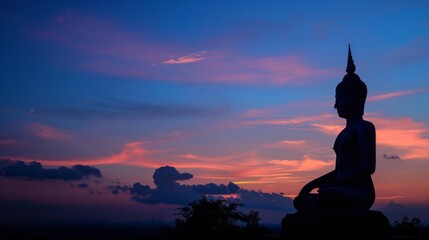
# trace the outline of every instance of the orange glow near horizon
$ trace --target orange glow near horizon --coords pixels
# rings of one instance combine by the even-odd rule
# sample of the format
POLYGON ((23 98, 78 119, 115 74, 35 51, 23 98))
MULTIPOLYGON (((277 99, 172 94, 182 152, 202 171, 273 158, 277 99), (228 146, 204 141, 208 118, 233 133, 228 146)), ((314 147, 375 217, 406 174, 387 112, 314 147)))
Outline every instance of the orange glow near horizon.
MULTIPOLYGON (((285 138, 275 143, 260 143, 259 148, 246 152, 239 152, 221 155, 212 155, 189 151, 188 152, 162 147, 170 141, 135 141, 125 143, 120 151, 103 157, 62 160, 25 157, 16 156, 7 158, 22 160, 27 162, 37 161, 49 167, 62 166, 69 166, 77 164, 92 165, 120 165, 153 169, 168 165, 194 174, 193 183, 204 184, 210 182, 222 183, 233 182, 244 187, 252 189, 264 189, 270 192, 285 192, 291 196, 297 193, 302 185, 313 178, 330 171, 334 166, 334 157, 324 155, 318 156, 318 151, 328 152, 332 155, 332 143, 320 142, 319 138, 307 138, 296 140, 285 138), (275 158, 264 155, 262 150, 270 150, 275 151, 284 151, 286 155, 282 158, 275 158), (287 152, 298 152, 304 154, 299 158, 287 158, 287 152)), ((369 113, 367 118, 375 124, 377 131, 377 140, 378 156, 385 152, 398 154, 401 159, 408 161, 429 159, 429 139, 425 138, 428 130, 424 124, 408 118, 391 118, 383 117, 369 113)), ((304 116, 286 119, 267 120, 244 120, 245 124, 253 127, 276 126, 280 125, 293 126, 306 126, 321 135, 320 140, 324 135, 335 136, 344 128, 343 120, 332 114, 326 114, 319 116, 304 116)), ((400 186, 398 181, 391 188, 385 180, 380 181, 379 175, 391 176, 391 172, 386 172, 387 161, 381 159, 378 163, 376 177, 378 184, 378 201, 399 200, 403 202, 412 202, 412 199, 429 199, 427 195, 412 196, 412 192, 422 188, 423 186, 410 183, 413 187, 400 186), (392 194, 395 188, 401 188, 397 194, 392 194)), ((74 141, 74 139, 63 134, 59 131, 44 125, 34 125, 33 129, 44 130, 44 138, 61 141, 65 140, 74 141)), ((179 137, 177 131, 170 136, 176 140, 173 141, 192 139, 199 135, 187 135, 186 139, 179 137)), ((246 118, 259 117, 270 113, 263 111, 251 112, 246 118)), ((5 141, 4 144, 14 144, 16 141, 5 141)), ((405 178, 413 181, 407 173, 405 178)), ((244 122, 239 117, 238 122, 244 122)), ((421 181, 426 182, 424 176, 421 181)), ((180 132, 180 137, 184 134, 180 132)))

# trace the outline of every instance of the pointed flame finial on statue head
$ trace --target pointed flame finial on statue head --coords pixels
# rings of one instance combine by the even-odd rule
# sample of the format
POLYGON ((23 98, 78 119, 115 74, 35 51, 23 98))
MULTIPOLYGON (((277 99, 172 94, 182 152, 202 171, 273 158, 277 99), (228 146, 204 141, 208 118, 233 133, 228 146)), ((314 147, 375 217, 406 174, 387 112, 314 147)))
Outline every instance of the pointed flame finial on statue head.
POLYGON ((352 56, 351 51, 350 45, 349 43, 348 54, 348 58, 346 71, 348 74, 352 74, 354 73, 356 69, 352 56))
POLYGON ((347 74, 344 76, 342 81, 337 85, 336 90, 337 91, 341 90, 350 94, 354 97, 359 104, 361 109, 359 111, 360 114, 363 115, 365 102, 367 95, 367 89, 366 85, 355 72, 356 68, 352 57, 350 45, 349 43, 347 67, 346 70, 347 74))

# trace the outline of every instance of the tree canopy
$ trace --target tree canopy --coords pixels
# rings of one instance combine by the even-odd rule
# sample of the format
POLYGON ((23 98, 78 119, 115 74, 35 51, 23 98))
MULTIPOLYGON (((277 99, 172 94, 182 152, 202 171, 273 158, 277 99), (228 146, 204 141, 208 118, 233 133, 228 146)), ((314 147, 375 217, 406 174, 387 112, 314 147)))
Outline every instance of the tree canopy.
POLYGON ((222 199, 208 198, 205 194, 201 198, 192 202, 185 207, 179 208, 179 212, 175 214, 181 216, 175 220, 176 228, 176 236, 180 238, 182 237, 189 238, 189 237, 214 238, 225 237, 237 239, 256 239, 264 230, 259 224, 260 219, 259 212, 252 210, 247 214, 239 211, 237 208, 243 206, 243 204, 222 199))

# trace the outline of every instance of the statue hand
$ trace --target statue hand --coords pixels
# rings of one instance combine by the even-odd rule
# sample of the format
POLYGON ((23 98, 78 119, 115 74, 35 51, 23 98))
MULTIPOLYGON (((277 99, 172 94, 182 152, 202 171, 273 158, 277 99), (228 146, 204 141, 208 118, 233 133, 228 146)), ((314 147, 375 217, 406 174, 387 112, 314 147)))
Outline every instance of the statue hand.
POLYGON ((308 185, 308 184, 304 186, 301 190, 298 195, 300 196, 309 194, 313 189, 310 185, 308 185))
POLYGON ((325 184, 321 185, 317 191, 320 193, 320 191, 323 191, 327 189, 337 187, 338 185, 334 183, 328 183, 330 184, 325 184))

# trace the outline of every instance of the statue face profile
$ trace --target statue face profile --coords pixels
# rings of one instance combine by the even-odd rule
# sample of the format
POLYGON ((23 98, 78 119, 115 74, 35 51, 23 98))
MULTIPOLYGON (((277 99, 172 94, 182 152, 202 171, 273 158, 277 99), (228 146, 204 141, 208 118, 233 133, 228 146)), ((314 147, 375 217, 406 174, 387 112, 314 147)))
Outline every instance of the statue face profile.
POLYGON ((334 107, 337 111, 339 117, 347 119, 347 118, 351 118, 355 114, 353 110, 355 109, 355 101, 352 96, 345 91, 341 89, 337 89, 336 91, 335 98, 335 103, 334 107))

